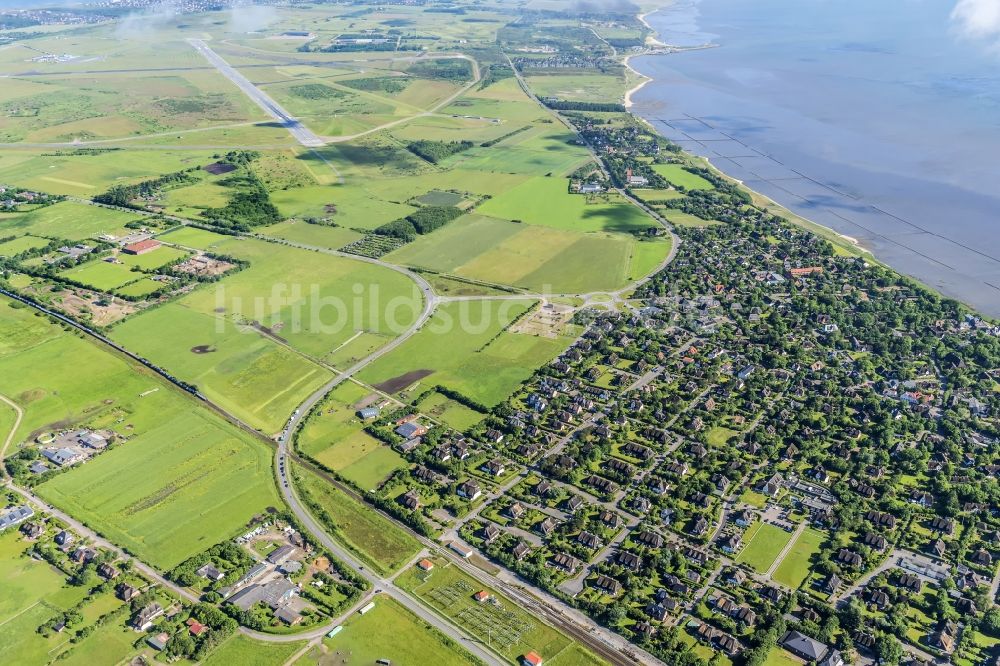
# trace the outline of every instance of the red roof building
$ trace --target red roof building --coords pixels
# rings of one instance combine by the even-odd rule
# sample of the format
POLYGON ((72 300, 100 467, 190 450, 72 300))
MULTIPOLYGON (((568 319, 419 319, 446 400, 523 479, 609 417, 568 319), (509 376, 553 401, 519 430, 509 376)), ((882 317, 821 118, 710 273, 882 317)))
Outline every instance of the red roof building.
POLYGON ((541 666, 543 663, 543 658, 534 651, 530 651, 523 656, 521 661, 523 666, 541 666))
POLYGON ((158 248, 161 244, 160 242, 152 239, 148 239, 127 245, 123 249, 123 251, 128 254, 137 255, 145 254, 158 248))
POLYGON ((190 632, 194 636, 199 636, 209 629, 208 627, 200 623, 193 618, 189 618, 186 622, 190 632))
POLYGON ((418 562, 417 566, 421 569, 425 571, 431 571, 434 567, 434 563, 428 559, 423 559, 418 562))

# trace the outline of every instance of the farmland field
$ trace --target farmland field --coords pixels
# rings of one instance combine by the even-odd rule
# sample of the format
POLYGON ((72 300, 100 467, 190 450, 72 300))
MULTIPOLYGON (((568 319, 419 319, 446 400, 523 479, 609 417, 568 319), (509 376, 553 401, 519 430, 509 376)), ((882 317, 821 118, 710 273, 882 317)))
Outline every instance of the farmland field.
POLYGON ((359 502, 321 478, 298 468, 296 484, 304 500, 321 508, 329 517, 332 524, 324 525, 329 528, 335 525, 334 533, 336 537, 376 570, 383 574, 394 572, 418 552, 422 545, 411 534, 376 512, 373 508, 359 502))
POLYGON ((49 239, 26 235, 3 242, 0 242, 0 256, 10 257, 15 256, 25 251, 44 247, 50 243, 49 239))
POLYGON ((98 236, 102 234, 123 235, 128 231, 123 225, 136 219, 140 216, 94 206, 90 206, 69 201, 65 201, 28 212, 9 214, 0 216, 0 236, 5 236, 11 233, 27 233, 75 241, 98 236))
POLYGON ((74 514, 116 542, 152 564, 168 569, 226 536, 237 532, 253 515, 278 502, 270 471, 270 451, 263 445, 218 422, 217 418, 174 399, 174 404, 160 405, 159 415, 163 423, 122 446, 116 447, 68 474, 58 476, 40 486, 39 493, 57 505, 74 507, 74 514))
POLYGON ((483 204, 479 209, 480 213, 510 220, 520 220, 525 223, 567 230, 590 232, 595 231, 614 231, 627 233, 648 228, 655 225, 640 209, 616 195, 608 195, 607 201, 599 200, 590 204, 587 197, 569 193, 567 179, 552 177, 536 177, 483 204))
POLYGON ((319 646, 314 647, 296 662, 296 666, 320 666, 333 663, 357 666, 375 663, 379 659, 386 659, 395 664, 434 664, 438 666, 462 666, 481 663, 455 643, 415 616, 390 597, 377 594, 374 599, 375 607, 363 615, 354 614, 340 626, 344 628, 332 638, 324 638, 319 646))
POLYGON ((399 347, 364 369, 359 375, 359 379, 376 386, 417 371, 431 371, 421 381, 421 386, 426 387, 442 384, 490 407, 507 397, 539 367, 560 353, 571 341, 567 338, 551 339, 504 331, 514 321, 535 304, 528 300, 508 300, 503 301, 472 301, 445 303, 438 308, 426 326, 399 347))
POLYGON ((745 539, 745 546, 736 559, 737 562, 746 563, 758 571, 764 572, 769 569, 790 539, 791 535, 783 529, 767 523, 758 523, 747 530, 751 533, 745 539))
POLYGON ((201 663, 205 666, 228 666, 232 664, 239 664, 243 666, 281 666, 293 655, 305 645, 305 641, 293 641, 276 643, 259 641, 237 634, 218 647, 201 663))

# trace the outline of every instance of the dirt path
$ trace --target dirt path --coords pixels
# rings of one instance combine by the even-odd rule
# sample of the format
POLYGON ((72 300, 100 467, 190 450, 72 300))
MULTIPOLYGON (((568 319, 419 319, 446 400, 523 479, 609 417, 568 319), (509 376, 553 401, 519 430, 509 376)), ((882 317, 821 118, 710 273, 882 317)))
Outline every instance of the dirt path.
POLYGON ((0 395, 0 401, 10 406, 15 411, 15 420, 13 425, 3 442, 2 447, 0 447, 0 478, 6 473, 2 470, 2 464, 5 458, 7 450, 12 442, 23 418, 23 410, 15 403, 3 395, 0 395))

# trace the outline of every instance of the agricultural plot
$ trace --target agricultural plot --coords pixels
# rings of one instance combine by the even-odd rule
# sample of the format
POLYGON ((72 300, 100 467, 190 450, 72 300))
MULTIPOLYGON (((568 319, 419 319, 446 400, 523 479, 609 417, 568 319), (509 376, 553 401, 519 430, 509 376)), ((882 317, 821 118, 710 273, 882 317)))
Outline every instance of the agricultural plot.
POLYGON ((120 253, 116 259, 126 266, 138 268, 145 271, 157 269, 168 264, 190 256, 190 253, 176 248, 165 246, 161 246, 154 251, 143 255, 135 255, 120 253))
POLYGON ((277 432, 297 406, 332 375, 329 371, 288 349, 250 326, 236 327, 213 315, 197 311, 175 301, 127 320, 113 330, 111 338, 194 385, 205 395, 242 419, 271 433, 277 432), (163 330, 171 330, 171 336, 160 335, 163 330))
POLYGON ((463 666, 480 663, 461 647, 415 616, 390 597, 383 595, 375 595, 374 608, 363 615, 355 615, 345 621, 336 636, 324 638, 321 644, 314 647, 295 663, 299 666, 322 666, 333 663, 354 664, 372 664, 381 659, 400 664, 434 664, 440 666, 463 666))
POLYGON ((296 484, 304 500, 312 506, 322 510, 329 519, 325 524, 352 551, 382 575, 395 571, 420 551, 421 542, 393 522, 379 514, 372 508, 356 500, 319 477, 297 467, 296 484))
POLYGON ((94 260, 60 273, 61 276, 83 284, 99 291, 110 291, 136 280, 142 275, 132 271, 129 267, 121 264, 112 263, 101 260, 94 260))
POLYGON ((361 238, 362 234, 347 228, 311 224, 298 220, 290 220, 259 229, 258 233, 275 238, 279 238, 306 245, 334 249, 338 249, 361 238))
POLYGON ((779 527, 765 523, 757 523, 748 530, 748 534, 744 538, 746 544, 735 560, 740 563, 746 563, 758 571, 766 572, 774 562, 791 538, 791 534, 779 527))
POLYGON ((491 283, 518 286, 537 292, 560 293, 582 293, 620 288, 630 280, 645 276, 664 259, 669 251, 669 242, 640 241, 630 234, 600 232, 580 233, 563 229, 521 224, 482 215, 468 215, 429 235, 422 237, 387 256, 390 261, 491 283))
POLYGON ((46 638, 36 632, 37 627, 46 622, 59 612, 74 606, 86 596, 87 588, 67 586, 64 575, 45 562, 29 558, 26 553, 30 544, 21 540, 17 530, 8 530, 0 536, 0 584, 4 593, 0 597, 0 650, 10 664, 47 663, 50 651, 65 643, 67 638, 58 635, 46 638))
POLYGON ((319 462, 339 473, 346 479, 364 489, 373 489, 392 472, 405 466, 405 460, 389 447, 359 429, 312 456, 319 462))
POLYGON ((806 529, 796 540, 785 557, 775 570, 773 576, 774 580, 796 590, 807 578, 812 564, 812 557, 819 552, 825 539, 823 533, 813 529, 806 529))
POLYGON ((235 532, 256 513, 277 502, 268 450, 210 413, 196 409, 190 398, 165 385, 159 378, 25 311, 0 304, 0 330, 19 329, 23 332, 8 339, 0 357, 0 392, 21 405, 26 414, 14 442, 29 438, 32 433, 84 425, 112 429, 128 440, 71 471, 41 484, 37 491, 56 506, 71 507, 75 515, 148 562, 168 568, 204 548, 204 540, 235 532), (64 372, 65 359, 73 359, 73 372, 64 372))
MULTIPOLYGON (((494 147, 476 147, 447 161, 448 166, 459 166, 463 169, 526 175, 541 177, 549 175, 556 176, 568 174, 591 159, 589 153, 576 143, 575 135, 567 131, 558 131, 547 127, 542 129, 517 136, 494 147)), ((522 200, 528 207, 535 203, 528 204, 526 200, 522 200)))
POLYGON ((514 661, 529 651, 535 651, 547 661, 554 660, 573 643, 570 639, 553 628, 544 624, 522 609, 519 605, 490 588, 485 588, 492 598, 483 604, 475 601, 473 595, 484 588, 481 584, 463 572, 458 567, 443 560, 435 560, 436 565, 429 573, 412 566, 395 580, 400 587, 411 592, 500 653, 514 661))
POLYGON ((568 193, 567 179, 554 177, 541 177, 531 179, 507 192, 483 204, 477 212, 509 220, 519 220, 525 223, 565 230, 592 232, 600 231, 630 233, 647 229, 655 224, 638 208, 626 202, 616 195, 608 195, 607 200, 597 199, 593 204, 588 197, 568 193))
POLYGON ((533 301, 505 300, 501 301, 461 301, 442 304, 436 311, 430 322, 407 341, 363 370, 358 378, 391 393, 402 390, 419 380, 420 386, 428 387, 441 384, 489 407, 508 397, 535 369, 558 355, 570 342, 569 338, 552 339, 507 332, 506 327, 533 307, 533 301))
POLYGON ((567 101, 582 101, 591 102, 595 100, 610 102, 620 100, 626 87, 624 76, 609 74, 531 74, 526 77, 529 87, 540 97, 551 97, 567 101))
MULTIPOLYGON (((40 191, 88 198, 107 190, 112 184, 145 180, 187 168, 204 165, 212 161, 212 151, 160 150, 148 151, 67 149, 38 155, 30 155, 0 151, 0 182, 36 189, 40 191)), ((73 211, 72 216, 52 221, 73 228, 81 225, 85 230, 75 236, 39 228, 35 232, 74 240, 101 233, 110 232, 138 216, 73 202, 64 202, 38 211, 43 221, 48 221, 54 211, 73 211), (112 219, 122 219, 122 224, 112 226, 112 219), (92 209, 88 214, 84 209, 92 209)))
POLYGON ((342 440, 362 430, 363 425, 355 413, 354 406, 372 392, 352 382, 344 382, 332 390, 323 402, 306 419, 296 437, 296 444, 301 451, 308 455, 313 456, 342 440))
POLYGON ((0 237, 15 233, 26 233, 55 238, 77 241, 98 236, 103 234, 122 235, 126 234, 125 224, 136 220, 139 216, 105 208, 68 201, 58 203, 37 209, 33 211, 0 217, 0 237))
POLYGON ((457 402, 438 392, 433 392, 418 403, 414 405, 419 411, 436 419, 459 431, 466 431, 481 421, 485 415, 457 402))
MULTIPOLYGON (((58 506, 73 507, 74 514, 144 560, 168 570, 226 534, 235 534, 252 516, 278 503, 270 469, 270 450, 220 422, 205 411, 195 409, 164 391, 159 414, 164 421, 130 442, 93 459, 71 473, 58 476, 40 486, 39 493, 58 506)), ((148 397, 151 406, 159 394, 148 397)))
POLYGON ((239 664, 243 666, 281 666, 305 645, 305 641, 271 642, 257 641, 242 635, 235 635, 210 653, 209 657, 201 663, 205 666, 228 666, 232 664, 239 664))

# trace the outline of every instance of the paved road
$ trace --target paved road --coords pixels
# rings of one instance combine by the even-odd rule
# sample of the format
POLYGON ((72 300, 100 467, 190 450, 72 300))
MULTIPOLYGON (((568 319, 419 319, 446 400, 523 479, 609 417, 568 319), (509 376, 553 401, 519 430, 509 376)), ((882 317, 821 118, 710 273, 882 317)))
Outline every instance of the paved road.
POLYGON ((208 47, 202 39, 187 39, 189 43, 218 70, 238 87, 252 100, 267 113, 282 124, 301 145, 312 148, 321 146, 325 144, 323 140, 306 127, 297 119, 231 66, 221 57, 208 47))

